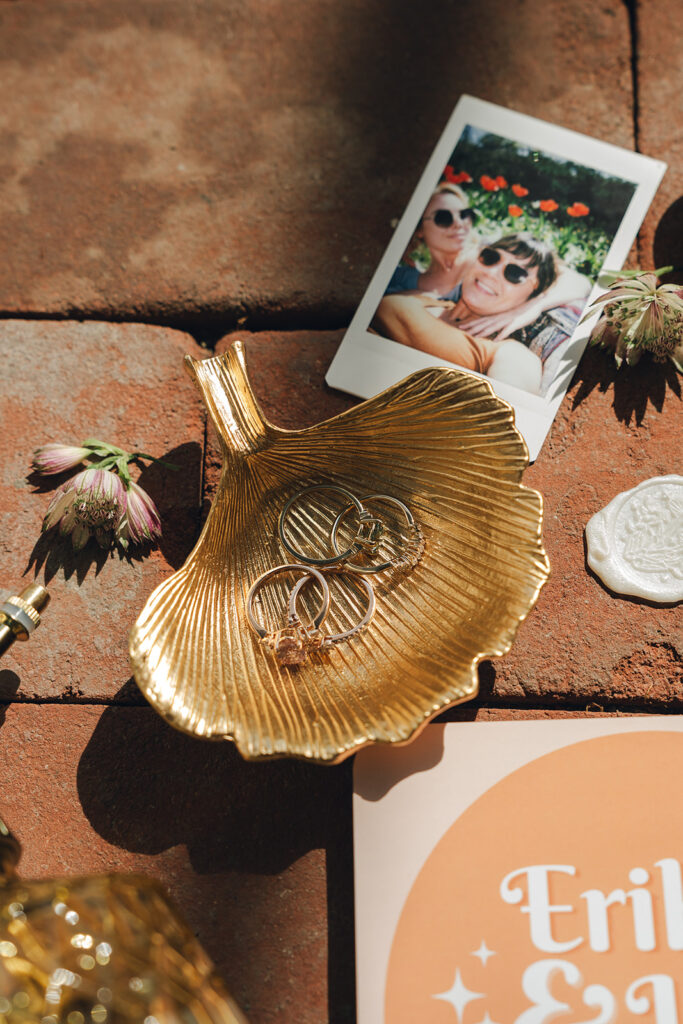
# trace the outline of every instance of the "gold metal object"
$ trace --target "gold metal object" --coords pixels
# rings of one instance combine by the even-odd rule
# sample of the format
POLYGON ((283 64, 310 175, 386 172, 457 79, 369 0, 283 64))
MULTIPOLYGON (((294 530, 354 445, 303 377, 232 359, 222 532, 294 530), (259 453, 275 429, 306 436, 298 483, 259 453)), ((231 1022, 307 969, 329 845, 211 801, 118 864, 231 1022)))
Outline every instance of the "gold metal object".
MULTIPOLYGON (((357 565, 350 561, 345 564, 347 571, 365 574, 376 574, 394 568, 404 567, 411 568, 416 564, 423 551, 423 539, 420 531, 409 508, 398 499, 390 495, 379 494, 361 496, 360 503, 377 501, 388 502, 398 507, 404 516, 409 528, 409 535, 405 542, 405 549, 402 556, 379 564, 357 565)), ((371 555, 376 552, 384 528, 381 520, 374 517, 366 511, 367 521, 372 526, 367 543, 367 553, 371 555)), ((350 509, 348 506, 339 512, 332 526, 331 541, 333 549, 338 553, 338 542, 337 535, 341 522, 350 509)))
POLYGON ((20 846, 0 820, 0 1021, 10 1024, 140 1024, 144 1021, 157 1024, 248 1024, 214 972, 213 965, 158 883, 142 876, 122 874, 33 881, 18 879, 15 869, 20 853, 20 846))
MULTIPOLYGON (((369 580, 362 578, 359 582, 365 590, 367 599, 367 606, 362 618, 356 623, 342 633, 328 635, 322 634, 316 629, 316 633, 319 640, 317 650, 326 650, 335 645, 350 639, 366 629, 369 625, 374 615, 376 608, 376 601, 373 587, 369 580)), ((296 607, 300 592, 309 581, 309 577, 305 577, 295 585, 290 594, 288 610, 290 618, 297 617, 296 607)))
POLYGON ((330 591, 326 579, 318 569, 307 565, 291 563, 274 567, 266 571, 252 584, 246 599, 246 614, 249 625, 259 639, 269 647, 282 665, 298 665, 304 662, 312 650, 322 648, 322 637, 318 632, 330 609, 330 591), (313 619, 310 628, 304 627, 297 613, 295 600, 290 597, 287 607, 282 611, 287 613, 287 626, 269 630, 263 627, 256 618, 253 607, 255 597, 262 586, 269 580, 283 573, 294 572, 304 572, 304 583, 312 579, 317 581, 323 591, 323 599, 320 607, 313 619))
POLYGON ((365 530, 368 520, 374 524, 375 520, 363 507, 357 498, 347 489, 334 484, 318 484, 304 488, 290 497, 281 512, 278 522, 278 534, 283 547, 296 558, 319 568, 340 565, 364 548, 369 543, 369 534, 365 530), (321 491, 330 491, 340 493, 349 500, 348 508, 353 509, 358 513, 359 522, 357 532, 347 550, 341 552, 338 547, 329 555, 321 557, 303 554, 296 549, 288 538, 285 526, 288 515, 294 504, 307 494, 321 491))
MULTIPOLYGON (((405 742, 445 707, 477 696, 479 659, 505 654, 550 572, 541 539, 542 501, 540 494, 519 484, 529 456, 509 405, 495 396, 487 380, 448 367, 419 371, 374 398, 316 426, 296 431, 283 430, 265 421, 248 382, 242 344, 236 343, 224 356, 185 361, 202 394, 222 442, 224 463, 218 491, 198 542, 181 569, 161 583, 148 600, 130 634, 130 655, 136 681, 151 704, 174 726, 198 737, 232 739, 246 759, 288 755, 333 764, 372 742, 405 742), (322 658, 315 654, 296 670, 277 664, 246 624, 245 601, 252 580, 283 559, 277 532, 278 516, 290 497, 303 488, 322 483, 338 484, 358 494, 380 492, 394 495, 411 508, 424 536, 425 550, 415 568, 376 577, 377 610, 370 630, 322 658)), ((293 507, 287 522, 300 550, 315 550, 321 536, 328 535, 340 507, 332 493, 329 506, 293 507)), ((325 631, 340 633, 363 616, 358 597, 350 590, 332 605, 325 631)), ((391 530, 384 530, 377 558, 387 559, 400 555, 391 530)), ((310 587, 301 595, 300 604, 312 600, 310 587)), ((284 583, 279 608, 287 606, 284 583)))
POLYGON ((6 652, 16 639, 22 641, 28 640, 31 634, 41 621, 40 613, 49 602, 50 596, 46 588, 35 582, 30 584, 17 595, 12 596, 0 605, 0 656, 6 652))

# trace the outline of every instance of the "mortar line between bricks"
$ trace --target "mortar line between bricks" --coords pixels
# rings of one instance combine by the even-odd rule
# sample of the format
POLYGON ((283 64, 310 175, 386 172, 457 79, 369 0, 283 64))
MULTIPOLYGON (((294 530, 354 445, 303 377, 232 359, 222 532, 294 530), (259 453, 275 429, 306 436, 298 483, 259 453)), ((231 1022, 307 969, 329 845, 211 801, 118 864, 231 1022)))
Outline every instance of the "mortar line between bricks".
MULTIPOLYGON (((548 711, 617 714, 621 713, 650 715, 680 715, 683 708, 681 702, 667 706, 641 700, 600 702, 596 700, 580 701, 569 699, 563 700, 536 701, 532 703, 521 700, 490 701, 479 704, 466 703, 445 709, 441 714, 471 710, 482 711, 548 711)), ((73 698, 47 697, 43 698, 25 697, 8 701, 0 701, 0 710, 16 705, 56 706, 125 707, 149 708, 150 706, 141 696, 140 700, 121 700, 102 698, 73 698)))
MULTIPOLYGON (((640 109, 639 78, 638 60, 639 56, 639 24, 640 0, 623 0, 628 16, 630 43, 630 54, 633 132, 635 150, 640 153, 640 109)), ((642 234, 639 230, 637 238, 638 263, 642 266, 644 254, 642 234)))
POLYGON ((143 313, 132 316, 114 316, 110 310, 92 314, 76 310, 64 313, 39 311, 22 311, 0 310, 0 320, 17 320, 43 322, 66 322, 144 325, 173 330, 190 335, 200 347, 212 352, 221 338, 228 334, 269 332, 276 333, 318 332, 346 330, 355 310, 350 310, 342 316, 327 317, 323 314, 316 317, 295 310, 283 318, 281 314, 273 318, 258 312, 248 315, 245 322, 237 324, 229 312, 216 313, 208 310, 201 313, 166 318, 143 313))
POLYGON ((140 700, 120 700, 101 698, 66 699, 57 697, 39 698, 26 697, 7 701, 0 701, 0 708, 4 709, 16 705, 38 705, 80 706, 150 707, 141 695, 140 700))
POLYGON ((639 12, 640 0, 623 0, 628 14, 631 49, 630 59, 631 73, 634 143, 636 151, 640 153, 640 107, 638 61, 639 53, 639 12))

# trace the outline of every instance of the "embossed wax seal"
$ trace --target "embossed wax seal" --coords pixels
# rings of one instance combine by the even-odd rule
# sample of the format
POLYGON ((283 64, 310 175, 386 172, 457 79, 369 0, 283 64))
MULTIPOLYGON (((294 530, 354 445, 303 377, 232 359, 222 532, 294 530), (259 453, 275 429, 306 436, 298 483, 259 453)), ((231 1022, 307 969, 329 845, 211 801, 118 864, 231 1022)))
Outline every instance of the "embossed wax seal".
POLYGON ((610 589, 623 594, 636 596, 663 603, 683 601, 683 477, 677 474, 648 479, 630 490, 619 494, 604 508, 593 516, 586 525, 587 560, 590 567, 610 589))

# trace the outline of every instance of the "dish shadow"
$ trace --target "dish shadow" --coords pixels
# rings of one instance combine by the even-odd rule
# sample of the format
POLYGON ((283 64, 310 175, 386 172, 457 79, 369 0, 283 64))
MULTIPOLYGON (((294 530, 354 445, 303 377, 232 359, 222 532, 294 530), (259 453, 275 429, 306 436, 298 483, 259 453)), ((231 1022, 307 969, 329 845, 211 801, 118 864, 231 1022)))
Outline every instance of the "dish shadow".
MULTIPOLYGON (((235 872, 270 875, 279 874, 310 850, 323 848, 325 852, 328 925, 328 976, 330 1024, 348 1021, 355 1005, 355 983, 351 798, 352 782, 350 762, 332 768, 283 759, 257 763, 245 762, 231 743, 203 741, 171 729, 152 709, 117 705, 105 709, 81 757, 77 771, 78 794, 85 815, 96 832, 109 843, 136 853, 157 854, 180 843, 186 846, 193 869, 200 874, 235 872)), ((132 681, 127 682, 116 699, 129 699, 132 681)))
POLYGON ((115 705, 105 709, 81 757, 77 772, 78 791, 83 810, 93 828, 108 842, 129 851, 154 855, 180 843, 186 846, 193 869, 201 874, 230 871, 278 874, 311 849, 327 848, 340 837, 339 811, 350 799, 349 770, 331 769, 286 759, 251 764, 243 760, 231 743, 202 741, 170 728, 152 709, 115 705))

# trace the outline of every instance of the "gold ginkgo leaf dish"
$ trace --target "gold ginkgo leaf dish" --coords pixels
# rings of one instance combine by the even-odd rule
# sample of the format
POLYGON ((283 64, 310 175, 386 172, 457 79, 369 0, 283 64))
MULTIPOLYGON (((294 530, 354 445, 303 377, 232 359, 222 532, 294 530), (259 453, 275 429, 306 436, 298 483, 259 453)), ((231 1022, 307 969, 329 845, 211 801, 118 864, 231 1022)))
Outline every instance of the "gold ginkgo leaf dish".
MULTIPOLYGON (((131 662, 137 683, 153 707, 173 726, 198 737, 233 740, 245 759, 291 756, 333 764, 372 742, 405 742, 444 708, 477 696, 477 664, 482 658, 502 655, 509 649, 518 626, 531 609, 550 570, 541 540, 542 500, 539 493, 519 484, 529 458, 510 407, 496 396, 486 380, 448 367, 419 371, 370 400, 313 427, 289 432, 265 421, 248 382, 243 347, 238 341, 225 355, 198 361, 186 356, 186 366, 199 387, 221 441, 224 466, 215 499, 198 542, 181 569, 155 589, 130 633, 131 662), (356 495, 387 493, 410 507, 425 543, 420 558, 410 571, 375 576, 376 612, 369 628, 343 645, 294 667, 280 664, 249 627, 245 600, 254 581, 267 569, 291 561, 278 538, 278 519, 285 504, 303 488, 325 483, 343 486, 356 495)), ((358 593, 338 587, 329 628, 338 630, 357 617, 358 593)), ((304 539, 334 513, 321 507, 318 524, 308 508, 294 515, 293 526, 304 539)))

